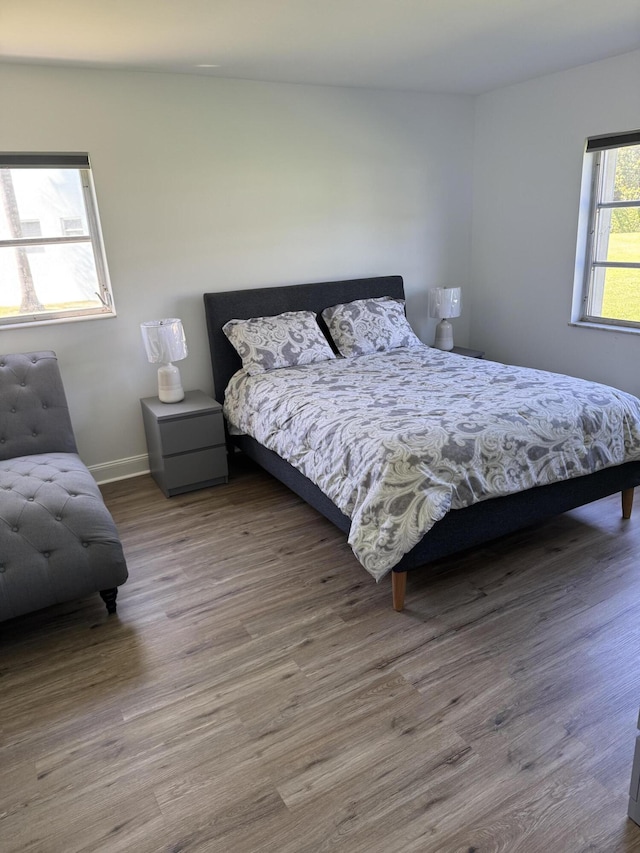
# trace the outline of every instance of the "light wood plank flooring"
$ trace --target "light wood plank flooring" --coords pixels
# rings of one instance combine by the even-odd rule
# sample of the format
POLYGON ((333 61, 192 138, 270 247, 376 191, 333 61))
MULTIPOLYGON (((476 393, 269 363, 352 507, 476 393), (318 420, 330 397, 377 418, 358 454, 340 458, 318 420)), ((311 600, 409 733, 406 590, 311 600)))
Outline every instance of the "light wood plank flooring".
POLYGON ((237 466, 230 484, 166 500, 149 476, 109 485, 103 491, 122 534, 131 576, 120 592, 117 617, 108 617, 98 596, 0 624, 0 851, 56 853, 321 853, 563 853, 640 851, 640 829, 625 816, 640 694, 640 506, 630 522, 621 522, 618 495, 437 566, 438 574, 410 573, 404 613, 392 611, 389 578, 377 586, 354 559, 341 533, 271 478, 246 463, 237 466))

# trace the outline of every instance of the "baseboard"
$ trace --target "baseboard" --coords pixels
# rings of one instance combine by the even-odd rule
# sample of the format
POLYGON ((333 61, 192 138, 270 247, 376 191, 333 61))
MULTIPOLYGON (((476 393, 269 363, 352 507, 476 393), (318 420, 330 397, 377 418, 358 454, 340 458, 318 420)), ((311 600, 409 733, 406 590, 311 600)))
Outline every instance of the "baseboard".
POLYGON ((98 484, 104 484, 115 481, 129 478, 149 473, 149 460, 147 454, 142 454, 136 456, 88 466, 90 471, 98 484))

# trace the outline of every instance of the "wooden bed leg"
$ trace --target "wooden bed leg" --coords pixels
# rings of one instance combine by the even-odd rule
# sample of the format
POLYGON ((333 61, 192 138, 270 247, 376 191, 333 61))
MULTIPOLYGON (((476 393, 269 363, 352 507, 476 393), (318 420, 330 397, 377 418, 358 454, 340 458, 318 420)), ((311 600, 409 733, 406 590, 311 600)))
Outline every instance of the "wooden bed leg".
POLYGON ((622 515, 623 519, 629 519, 631 516, 634 497, 634 488, 629 488, 621 491, 622 507, 622 515))
POLYGON ((406 589, 407 572, 398 572, 392 571, 392 595, 393 607, 395 611, 401 612, 404 607, 404 601, 406 589))

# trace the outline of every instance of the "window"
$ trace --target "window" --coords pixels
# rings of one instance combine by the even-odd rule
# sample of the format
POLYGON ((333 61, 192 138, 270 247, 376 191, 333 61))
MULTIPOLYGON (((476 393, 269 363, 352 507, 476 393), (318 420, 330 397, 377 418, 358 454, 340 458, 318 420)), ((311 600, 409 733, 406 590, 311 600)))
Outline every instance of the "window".
POLYGON ((576 278, 582 298, 577 320, 608 325, 640 328, 640 131, 629 133, 590 138, 587 142, 583 180, 583 212, 578 247, 576 278))
POLYGON ((23 219, 20 222, 21 235, 25 237, 38 237, 42 236, 42 231, 40 221, 36 219, 27 220, 23 219))
POLYGON ((0 154, 0 326, 114 315, 114 309, 103 247, 88 154, 0 154))
MULTIPOLYGON (((21 235, 24 237, 37 237, 42 236, 41 226, 39 220, 20 220, 21 235)), ((35 246, 30 246, 25 251, 29 253, 38 253, 44 251, 43 247, 35 246)))
POLYGON ((81 218, 77 217, 61 217, 61 225, 62 233, 66 236, 78 236, 83 234, 83 227, 81 218))

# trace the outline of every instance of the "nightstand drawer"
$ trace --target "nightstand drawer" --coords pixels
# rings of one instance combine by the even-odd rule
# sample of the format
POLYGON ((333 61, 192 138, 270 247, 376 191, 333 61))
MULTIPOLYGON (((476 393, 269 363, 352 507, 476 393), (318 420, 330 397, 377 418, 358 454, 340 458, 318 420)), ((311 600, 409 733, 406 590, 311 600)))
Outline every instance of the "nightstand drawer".
POLYGON ((164 459, 164 483, 167 490, 171 490, 190 485, 228 477, 226 446, 223 446, 196 451, 164 459))
POLYGON ((206 448, 216 445, 223 445, 225 441, 223 417, 219 411, 171 420, 164 420, 159 423, 163 457, 170 456, 174 454, 206 448))

